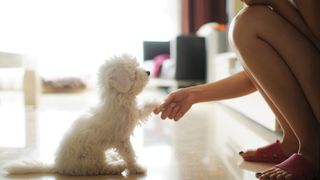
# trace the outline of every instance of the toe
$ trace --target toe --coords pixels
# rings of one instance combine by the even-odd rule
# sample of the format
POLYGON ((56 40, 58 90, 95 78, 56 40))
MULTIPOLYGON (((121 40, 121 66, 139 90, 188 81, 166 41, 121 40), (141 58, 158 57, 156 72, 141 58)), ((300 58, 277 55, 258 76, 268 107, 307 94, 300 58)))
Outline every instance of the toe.
POLYGON ((270 179, 270 176, 276 173, 277 173, 277 168, 272 168, 268 170, 263 172, 259 177, 261 179, 265 180, 270 179))
POLYGON ((249 150, 245 152, 241 151, 239 153, 243 158, 254 157, 255 155, 255 151, 253 150, 249 150))
POLYGON ((276 171, 274 172, 271 174, 270 173, 270 177, 269 175, 270 179, 276 179, 276 177, 280 174, 282 173, 278 171, 276 171))
POLYGON ((286 174, 288 175, 285 175, 285 179, 288 180, 292 180, 293 178, 294 177, 290 174, 286 174))
POLYGON ((263 174, 261 172, 257 172, 256 174, 256 178, 258 178, 263 174))
POLYGON ((279 174, 276 176, 276 179, 281 180, 285 179, 285 175, 287 175, 287 174, 283 172, 279 174))

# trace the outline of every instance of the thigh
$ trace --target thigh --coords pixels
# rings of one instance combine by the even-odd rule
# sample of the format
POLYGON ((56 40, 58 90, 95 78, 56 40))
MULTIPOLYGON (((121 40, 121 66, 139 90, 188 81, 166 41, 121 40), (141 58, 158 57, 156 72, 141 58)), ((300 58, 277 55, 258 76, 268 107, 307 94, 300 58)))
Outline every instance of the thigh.
MULTIPOLYGON (((230 36, 231 42, 235 44, 241 57, 242 53, 246 54, 250 53, 257 58, 251 59, 245 59, 245 61, 259 61, 259 57, 261 57, 258 50, 251 49, 248 39, 253 38, 258 39, 272 47, 272 49, 276 52, 283 62, 278 62, 284 64, 288 67, 303 91, 304 95, 312 108, 316 117, 320 122, 320 52, 309 39, 308 39, 300 32, 296 29, 290 23, 266 6, 252 6, 245 9, 236 17, 231 26, 230 36)), ((272 70, 271 66, 268 70, 272 70)))

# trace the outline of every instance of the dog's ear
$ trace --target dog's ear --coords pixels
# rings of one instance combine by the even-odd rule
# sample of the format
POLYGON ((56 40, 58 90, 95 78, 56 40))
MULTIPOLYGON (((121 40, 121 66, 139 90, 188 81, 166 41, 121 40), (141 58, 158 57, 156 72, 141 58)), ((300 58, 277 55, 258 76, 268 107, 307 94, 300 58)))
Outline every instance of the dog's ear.
POLYGON ((109 81, 110 85, 118 91, 123 93, 127 92, 130 88, 131 87, 131 83, 128 72, 124 69, 126 68, 117 68, 112 71, 111 77, 109 81))

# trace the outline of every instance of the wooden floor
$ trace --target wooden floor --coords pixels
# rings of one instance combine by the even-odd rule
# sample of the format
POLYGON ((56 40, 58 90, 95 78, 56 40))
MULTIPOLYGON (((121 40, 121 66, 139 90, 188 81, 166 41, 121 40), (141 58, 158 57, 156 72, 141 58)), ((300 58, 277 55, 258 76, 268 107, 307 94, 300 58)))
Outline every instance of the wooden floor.
MULTIPOLYGON (((135 130, 132 142, 139 158, 139 162, 148 168, 148 174, 141 176, 128 176, 124 173, 120 176, 69 177, 52 174, 41 174, 12 176, 0 175, 0 179, 12 179, 16 180, 29 179, 43 180, 100 179, 106 180, 113 179, 140 180, 223 180, 247 180, 254 179, 255 172, 263 170, 271 166, 267 164, 251 163, 243 162, 237 153, 241 150, 261 146, 273 141, 280 136, 254 123, 238 113, 218 103, 204 103, 193 106, 189 113, 177 123, 168 120, 164 121, 157 116, 152 116, 148 122, 135 130)), ((24 159, 35 159, 52 164, 55 150, 63 134, 76 117, 86 112, 88 108, 97 102, 97 96, 95 92, 88 91, 76 94, 64 94, 42 95, 40 106, 37 110, 23 107, 22 94, 15 92, 0 92, 0 170, 5 164, 24 159)), ((147 90, 139 97, 141 101, 145 99, 161 99, 166 95, 163 91, 147 90)))

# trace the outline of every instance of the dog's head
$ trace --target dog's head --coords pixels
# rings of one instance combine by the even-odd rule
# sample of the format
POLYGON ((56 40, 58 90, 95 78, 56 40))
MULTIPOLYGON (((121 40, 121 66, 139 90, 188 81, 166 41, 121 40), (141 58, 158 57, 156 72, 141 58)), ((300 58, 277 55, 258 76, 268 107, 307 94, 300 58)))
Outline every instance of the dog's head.
MULTIPOLYGON (((129 55, 125 54, 120 56, 115 56, 106 61, 100 68, 99 75, 99 82, 103 92, 106 93, 117 93, 135 96, 141 92, 146 85, 149 79, 149 72, 139 67, 139 64, 135 58, 129 55)), ((106 95, 108 94, 103 94, 106 95)))

